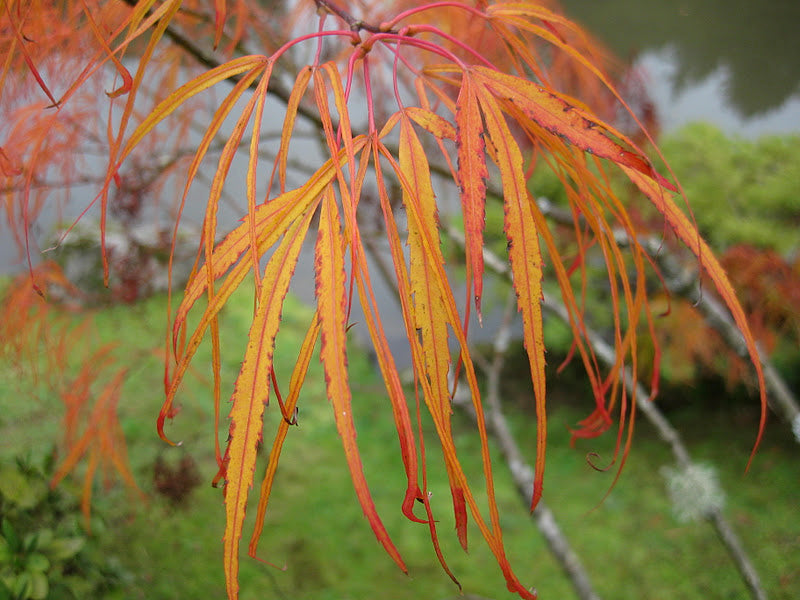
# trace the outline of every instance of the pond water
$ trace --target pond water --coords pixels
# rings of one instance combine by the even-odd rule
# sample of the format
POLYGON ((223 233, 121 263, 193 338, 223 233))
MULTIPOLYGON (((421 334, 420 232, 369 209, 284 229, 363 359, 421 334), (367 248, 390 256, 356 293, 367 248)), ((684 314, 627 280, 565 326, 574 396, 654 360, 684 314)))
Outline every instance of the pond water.
POLYGON ((763 3, 750 0, 608 0, 597 1, 560 0, 566 14, 584 26, 619 56, 627 59, 645 70, 664 131, 670 131, 690 121, 702 120, 714 123, 727 133, 749 137, 772 133, 800 132, 800 37, 796 34, 800 21, 800 0, 772 0, 763 3))

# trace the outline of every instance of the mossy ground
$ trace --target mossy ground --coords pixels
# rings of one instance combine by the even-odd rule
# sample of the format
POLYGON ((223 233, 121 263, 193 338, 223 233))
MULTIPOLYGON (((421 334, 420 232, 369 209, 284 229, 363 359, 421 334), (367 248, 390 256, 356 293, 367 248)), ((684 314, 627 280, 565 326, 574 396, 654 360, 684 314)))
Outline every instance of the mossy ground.
MULTIPOLYGON (((425 527, 404 521, 399 509, 405 487, 392 415, 375 368, 364 353, 354 346, 349 360, 361 452, 379 511, 410 569, 409 577, 402 574, 376 543, 357 503, 324 390, 318 362, 314 361, 301 402, 298 427, 290 430, 258 554, 285 571, 242 557, 241 598, 386 599, 458 597, 458 591, 438 566, 425 527)), ((104 309, 94 317, 99 338, 126 340, 120 355, 130 368, 119 409, 133 471, 148 500, 143 501, 120 486, 96 486, 94 510, 104 524, 95 534, 107 553, 116 557, 130 576, 122 597, 155 599, 224 598, 221 550, 224 517, 221 491, 208 484, 214 475, 212 402, 209 391, 208 348, 203 348, 181 396, 181 411, 168 431, 181 447, 166 447, 155 434, 155 418, 161 402, 161 364, 151 349, 163 329, 164 299, 156 298, 137 305, 104 309), (154 492, 153 467, 157 454, 174 463, 187 452, 198 463, 203 483, 177 508, 154 492)), ((611 458, 614 434, 570 448, 568 428, 586 413, 578 400, 584 392, 571 376, 552 376, 550 435, 545 499, 586 566, 600 595, 607 598, 746 598, 747 591, 709 524, 682 524, 674 519, 659 468, 673 463, 667 449, 643 421, 637 425, 636 441, 621 478, 604 499, 615 475, 615 467, 600 473, 587 464, 586 453, 597 450, 602 460, 611 458)), ((697 460, 715 465, 729 498, 724 512, 742 537, 772 599, 800 596, 800 522, 797 518, 797 487, 800 476, 796 445, 783 424, 771 422, 751 472, 743 473, 757 426, 756 412, 739 402, 730 411, 721 400, 673 409, 671 415, 697 460)), ((574 598, 573 590, 553 560, 501 462, 494 463, 497 489, 509 556, 524 583, 536 586, 542 598, 574 598)), ((488 598, 510 598, 495 563, 473 527, 470 554, 463 554, 455 539, 446 480, 430 427, 427 440, 430 486, 445 554, 466 593, 488 598)), ((59 434, 59 402, 3 368, 2 455, 41 451, 59 434), (28 393, 36 402, 17 401, 28 393)), ((251 302, 242 295, 223 314, 223 390, 233 383, 251 302)), ((296 348, 311 312, 292 299, 284 313, 285 338, 277 353, 279 374, 285 379, 296 358, 296 348)), ((521 387, 509 387, 509 418, 531 462, 535 455, 531 408, 521 387)), ((480 483, 480 454, 468 419, 454 416, 464 468, 480 483)), ((276 412, 269 408, 267 422, 274 422, 276 412)))

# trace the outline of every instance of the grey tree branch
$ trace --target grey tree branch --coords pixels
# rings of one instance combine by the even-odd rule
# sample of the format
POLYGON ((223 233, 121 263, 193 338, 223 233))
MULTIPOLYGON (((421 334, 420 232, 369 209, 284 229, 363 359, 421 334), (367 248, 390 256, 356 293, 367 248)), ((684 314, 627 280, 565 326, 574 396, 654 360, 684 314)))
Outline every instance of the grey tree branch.
MULTIPOLYGON (((649 401, 650 394, 640 382, 635 382, 632 372, 626 367, 623 373, 623 381, 631 396, 635 397, 637 409, 643 413, 655 428, 659 435, 670 447, 679 466, 683 469, 693 465, 690 454, 677 431, 653 402, 649 401)), ((706 513, 705 517, 713 526, 737 567, 754 600, 766 600, 767 596, 762 586, 758 575, 738 536, 719 510, 715 508, 706 513)), ((586 331, 586 340, 592 347, 598 359, 611 368, 615 363, 615 350, 598 334, 587 327, 586 331)), ((497 274, 510 280, 510 270, 505 263, 484 247, 484 261, 487 267, 497 274)), ((568 314, 564 305, 549 296, 543 304, 543 310, 569 324, 568 314)), ((458 244, 463 246, 464 238, 461 232, 453 228, 446 228, 447 234, 458 244)), ((532 493, 532 478, 530 488, 532 493)))
MULTIPOLYGON (((682 271, 677 261, 663 247, 660 241, 652 237, 638 239, 641 246, 655 261, 662 273, 669 291, 690 301, 702 313, 708 324, 720 334, 728 345, 741 357, 749 357, 744 338, 725 307, 712 294, 703 292, 698 282, 697 275, 682 271)), ((800 417, 800 405, 786 383, 762 349, 758 347, 758 357, 761 363, 767 388, 770 408, 791 424, 796 423, 800 417)), ((616 235, 618 245, 626 245, 630 243, 626 234, 616 235)))
MULTIPOLYGON (((691 457, 678 432, 670 423, 654 402, 649 401, 650 394, 640 382, 634 383, 632 372, 626 367, 624 373, 624 383, 632 395, 635 389, 636 406, 647 418, 655 428, 659 435, 670 447, 679 466, 684 469, 694 465, 691 457)), ((711 523, 736 565, 741 575, 755 600, 766 600, 767 596, 761 584, 758 574, 750 560, 738 536, 718 508, 713 508, 704 517, 711 523)), ((615 363, 615 353, 612 347, 608 344, 595 332, 587 329, 586 336, 596 355, 602 362, 609 366, 615 363)), ((567 322, 569 321, 565 307, 549 297, 542 307, 548 312, 567 322)))
MULTIPOLYGON (((511 337, 511 324, 516 311, 516 296, 511 292, 502 323, 495 338, 492 360, 483 364, 487 379, 487 391, 484 397, 488 415, 487 421, 490 427, 490 432, 499 444, 501 453, 509 469, 519 494, 527 507, 531 505, 534 481, 533 469, 526 463, 502 410, 500 384, 502 371, 511 337)), ((595 592, 589 576, 581 561, 557 523, 554 515, 544 501, 540 500, 532 515, 551 552, 555 556, 581 600, 600 600, 600 596, 595 592)), ((452 401, 474 418, 474 412, 467 387, 461 385, 452 401)))
MULTIPOLYGON (((215 57, 207 53, 187 36, 177 29, 174 25, 170 24, 166 28, 164 34, 170 41, 189 55, 200 65, 212 69, 222 66, 222 62, 215 57)), ((287 105, 291 93, 274 77, 270 82, 267 93, 287 105)), ((297 108, 297 113, 318 127, 322 129, 322 122, 319 116, 302 105, 297 108)), ((226 79, 232 86, 242 79, 240 75, 234 75, 226 79)), ((136 4, 137 0, 122 0, 133 8, 136 4)), ((257 89, 258 83, 254 82, 249 86, 253 90, 257 89)), ((150 16, 150 11, 147 11, 146 15, 150 16)), ((239 53, 245 55, 244 50, 239 53)))

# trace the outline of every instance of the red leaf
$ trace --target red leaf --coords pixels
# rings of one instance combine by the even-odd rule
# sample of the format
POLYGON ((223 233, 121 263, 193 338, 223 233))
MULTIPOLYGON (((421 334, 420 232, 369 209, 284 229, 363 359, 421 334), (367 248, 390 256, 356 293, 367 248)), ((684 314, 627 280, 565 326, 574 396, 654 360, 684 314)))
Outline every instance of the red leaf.
POLYGON ((612 140, 605 131, 606 125, 594 117, 534 82, 479 66, 475 66, 471 71, 476 81, 486 86, 495 97, 519 109, 529 118, 548 131, 564 137, 582 150, 613 161, 621 166, 627 166, 653 178, 668 189, 675 191, 675 187, 656 173, 651 164, 644 156, 624 148, 612 140))
POLYGON ((476 309, 480 318, 483 278, 483 234, 485 223, 485 210, 486 182, 489 173, 486 169, 483 136, 483 125, 473 84, 470 75, 465 72, 457 102, 455 119, 457 130, 456 140, 458 159, 458 182, 461 192, 461 202, 464 219, 467 271, 467 285, 472 284, 476 309))

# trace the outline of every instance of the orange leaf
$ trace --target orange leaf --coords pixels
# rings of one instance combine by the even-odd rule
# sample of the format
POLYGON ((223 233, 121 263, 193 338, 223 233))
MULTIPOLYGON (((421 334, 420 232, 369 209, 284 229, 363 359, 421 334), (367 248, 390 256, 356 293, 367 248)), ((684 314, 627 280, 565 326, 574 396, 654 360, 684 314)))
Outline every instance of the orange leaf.
POLYGON ((324 368, 328 396, 333 408, 336 424, 341 438, 357 497, 376 537, 399 567, 406 573, 407 569, 378 515, 368 488, 356 442, 356 434, 352 413, 350 387, 348 382, 346 340, 347 289, 345 283, 343 244, 339 223, 339 216, 333 193, 330 189, 326 194, 322 204, 315 258, 316 288, 321 335, 321 349, 320 358, 324 368))
POLYGON ((294 125, 300 102, 306 91, 311 75, 311 67, 305 67, 299 72, 286 105, 284 120, 279 148, 274 161, 275 167, 278 171, 281 194, 285 192, 287 165, 289 146, 294 130, 294 125))
POLYGON ((419 107, 410 106, 405 108, 403 112, 415 122, 439 139, 448 139, 455 140, 457 135, 456 130, 450 122, 433 112, 419 107))
POLYGON ((497 101, 488 89, 482 88, 478 93, 489 137, 495 150, 494 156, 500 171, 503 189, 505 216, 505 232, 508 239, 509 256, 518 303, 518 307, 522 314, 524 343, 528 354, 537 412, 537 451, 531 511, 535 508, 542 494, 546 444, 545 376, 544 370, 545 362, 541 303, 543 298, 542 285, 542 258, 539 244, 538 233, 531 206, 532 200, 527 189, 521 152, 505 122, 497 101))
POLYGON ((758 350, 744 312, 733 287, 724 270, 689 218, 682 212, 662 188, 653 180, 630 168, 622 167, 628 176, 650 200, 665 218, 675 233, 697 257, 701 266, 709 275, 730 312, 744 339, 750 358, 754 365, 760 390, 761 410, 759 429, 747 467, 751 464, 765 428, 768 408, 765 381, 758 350))
POLYGON ((147 45, 138 57, 138 67, 132 81, 118 125, 114 126, 115 136, 111 135, 111 125, 109 121, 109 162, 107 170, 105 183, 99 195, 101 199, 100 216, 101 244, 101 253, 104 277, 104 285, 108 287, 109 271, 109 261, 105 242, 106 224, 108 204, 108 190, 111 180, 118 177, 118 170, 124 157, 119 156, 121 143, 127 128, 129 120, 134 113, 137 95, 153 54, 159 42, 171 21, 180 8, 181 0, 170 0, 164 3, 165 12, 163 18, 154 25, 147 45))
MULTIPOLYGON (((85 472, 81 506, 88 526, 90 514, 92 484, 97 467, 101 466, 108 472, 113 466, 128 486, 141 494, 127 463, 125 439, 118 421, 117 408, 120 391, 128 372, 124 368, 118 370, 114 376, 105 386, 92 407, 83 434, 68 447, 65 456, 51 478, 51 486, 57 485, 70 471, 74 470, 78 462, 88 453, 87 468, 85 472)), ((109 356, 105 356, 110 349, 110 345, 98 350, 91 358, 102 359, 105 364, 110 363, 109 356)), ((77 416, 68 409, 67 418, 77 416)), ((89 384, 81 391, 89 393, 89 384)), ((85 402, 87 398, 79 398, 77 402, 85 402)), ((90 379, 96 375, 90 373, 90 379)), ((79 407, 67 407, 74 409, 79 407)))
MULTIPOLYGON (((298 218, 322 192, 337 174, 333 160, 328 160, 300 187, 285 193, 263 204, 256 207, 253 225, 258 233, 259 256, 270 247, 285 231, 289 224, 298 218)), ((180 306, 175 319, 176 326, 184 323, 191 307, 207 288, 206 269, 210 266, 214 280, 222 276, 236 263, 230 275, 236 274, 237 286, 251 265, 247 264, 243 271, 237 262, 250 248, 250 223, 245 222, 230 233, 217 245, 208 261, 187 284, 184 299, 180 306)), ((365 145, 365 138, 357 138, 355 144, 357 150, 365 145)), ((345 152, 340 152, 337 163, 342 164, 346 158, 345 152)))
POLYGON ((9 21, 15 37, 15 41, 18 43, 18 47, 29 70, 37 82, 39 86, 52 103, 52 106, 57 106, 59 103, 53 96, 36 67, 26 47, 25 40, 15 19, 11 10, 12 2, 4 2, 9 21))
POLYGON ((227 8, 226 0, 214 0, 215 18, 215 33, 213 46, 215 50, 219 45, 224 31, 224 27, 226 18, 227 8))
MULTIPOLYGON (((436 395, 427 376, 418 377, 417 381, 422 388, 440 440, 446 466, 449 471, 454 491, 454 501, 460 501, 461 497, 470 510, 475 522, 494 555, 504 575, 508 587, 524 598, 532 600, 537 596, 524 588, 512 570, 505 553, 495 493, 485 420, 475 373, 465 334, 459 325, 458 314, 450 288, 440 289, 447 322, 454 325, 452 330, 461 350, 461 358, 476 414, 477 428, 481 443, 481 450, 486 488, 486 498, 489 506, 491 530, 483 518, 459 461, 454 443, 447 424, 441 419, 442 411, 437 408, 436 395)), ((419 337, 416 332, 416 321, 406 298, 411 297, 409 280, 395 223, 379 171, 377 171, 382 206, 384 210, 391 251, 396 271, 407 334, 411 346, 413 362, 417 373, 425 373, 425 360, 419 337)), ((385 146, 376 147, 392 165, 404 190, 408 191, 410 201, 406 206, 407 212, 412 213, 417 222, 425 222, 419 203, 415 201, 414 186, 404 175, 403 170, 385 146)), ((428 256, 435 256, 438 252, 432 238, 433 232, 427 229, 420 229, 420 240, 428 256)), ((447 281, 442 261, 430 260, 427 265, 435 274, 435 281, 447 281)))
POLYGON ((257 544, 263 528, 265 514, 284 441, 291 423, 286 416, 295 413, 300 393, 319 333, 319 323, 316 313, 304 339, 294 370, 291 376, 289 394, 284 405, 286 413, 278 424, 278 430, 275 435, 265 474, 262 482, 255 523, 249 546, 249 555, 256 558, 257 544))
MULTIPOLYGON (((252 267, 251 262, 238 260, 250 249, 251 224, 247 222, 239 226, 217 245, 211 257, 188 282, 184 296, 176 314, 173 327, 173 351, 178 355, 176 367, 163 405, 158 418, 158 431, 161 438, 167 440, 164 430, 165 421, 171 413, 171 407, 180 384, 212 320, 222 308, 227 300, 244 279, 252 267), (211 298, 186 347, 178 349, 178 342, 185 327, 190 309, 208 287, 208 277, 206 271, 209 267, 214 280, 228 273, 224 282, 211 298)), ((275 243, 291 224, 305 212, 335 176, 333 161, 329 160, 301 187, 286 193, 256 208, 253 225, 258 233, 258 257, 275 243)), ((356 138, 356 147, 363 146, 365 139, 356 138)), ((343 161, 346 157, 342 152, 338 161, 343 161)))
POLYGON ((105 52, 107 56, 113 63, 123 80, 122 85, 114 91, 105 93, 111 98, 115 98, 127 93, 132 89, 133 83, 133 79, 128 70, 111 49, 102 34, 85 0, 82 1, 85 16, 93 33, 105 52))
MULTIPOLYGON (((206 256, 213 255, 216 236, 217 211, 223 185, 241 141, 245 128, 256 104, 262 107, 272 69, 272 63, 268 62, 256 94, 251 97, 233 128, 220 156, 218 166, 212 181, 203 224, 201 249, 204 249, 206 256)), ((215 113, 209 128, 199 146, 189 170, 183 196, 181 200, 181 208, 185 202, 192 181, 214 135, 236 101, 253 80, 262 72, 258 69, 254 69, 241 79, 215 113)), ((198 329, 201 333, 192 337, 198 343, 207 327, 211 329, 212 347, 212 371, 214 379, 213 389, 215 412, 215 424, 219 419, 218 409, 220 396, 220 363, 219 336, 216 312, 211 312, 208 318, 198 329)), ((173 386, 169 391, 159 417, 158 428, 160 436, 165 439, 163 432, 163 421, 165 416, 171 413, 171 404, 175 389, 183 374, 179 366, 179 371, 173 379, 173 386)), ((210 306, 220 306, 223 304, 214 302, 215 291, 213 285, 215 278, 211 272, 206 272, 205 289, 208 293, 210 306)), ((251 226, 248 230, 250 241, 256 236, 251 226)), ((248 211, 248 225, 252 225, 252 211, 248 211)), ((176 327, 183 324, 180 314, 176 319, 176 327)), ((251 159, 248 173, 252 171, 253 153, 251 148, 251 159)), ((231 293, 237 284, 227 287, 231 293)), ((254 265, 258 262, 254 259, 249 264, 254 265)), ((255 121, 259 122, 260 112, 255 121)), ((186 296, 181 305, 185 306, 186 296)), ((242 265, 249 265, 243 261, 242 265)))
MULTIPOLYGON (((441 281, 439 272, 430 263, 443 264, 443 259, 439 250, 438 224, 436 218, 436 204, 430 177, 429 167, 424 148, 417 137, 409 120, 404 118, 401 122, 399 154, 400 168, 408 183, 403 192, 404 205, 414 204, 415 208, 408 211, 411 292, 414 298, 413 307, 414 324, 421 338, 424 361, 424 373, 429 379, 433 395, 426 398, 430 410, 440 424, 444 443, 452 443, 452 433, 450 420, 451 408, 447 377, 451 362, 448 341, 448 316, 442 301, 443 290, 450 287, 447 281, 441 281), (424 244, 423 235, 431 237, 431 245, 424 244)), ((463 549, 467 548, 467 519, 464 493, 453 474, 454 465, 448 463, 448 473, 453 500, 457 534, 463 549)))
MULTIPOLYGON (((369 159, 373 148, 365 147, 359 161, 359 168, 355 178, 356 184, 354 191, 356 198, 352 200, 350 191, 346 186, 340 185, 340 191, 345 199, 343 203, 348 209, 342 212, 351 250, 353 278, 357 287, 366 323, 388 394, 391 405, 399 440, 401 455, 407 478, 407 487, 401 510, 406 517, 415 522, 426 523, 414 514, 415 501, 420 500, 427 505, 428 501, 427 496, 420 490, 418 480, 419 465, 409 409, 407 405, 399 374, 380 319, 378 307, 370 280, 367 256, 362 241, 355 209, 360 187, 370 163, 369 159)), ((386 135, 400 118, 399 113, 395 113, 388 121, 384 128, 386 135)), ((379 194, 383 204, 386 191, 382 184, 382 177, 378 170, 379 194)), ((439 544, 434 540, 434 546, 439 544)))
POLYGON ((566 138, 580 149, 615 162, 622 166, 627 166, 656 179, 664 186, 674 190, 673 186, 656 173, 649 161, 644 156, 626 149, 615 142, 604 132, 605 124, 541 86, 531 81, 476 65, 471 71, 475 79, 491 91, 494 96, 518 108, 529 118, 548 131, 566 138))
MULTIPOLYGON (((422 364, 419 336, 416 335, 410 300, 411 296, 408 274, 405 264, 400 240, 395 220, 392 215, 391 205, 381 171, 377 169, 376 174, 381 205, 386 223, 389 245, 395 265, 399 295, 404 322, 411 347, 414 365, 422 364)), ((424 505, 428 518, 429 531, 436 555, 444 570, 456 584, 460 586, 456 578, 446 563, 439 544, 435 520, 433 516, 428 494, 424 443, 420 440, 422 489, 415 488, 416 499, 420 500, 424 505)), ((406 466, 409 483, 404 501, 404 514, 415 521, 420 521, 413 514, 410 506, 406 509, 412 484, 412 477, 416 478, 416 465, 411 472, 409 463, 406 466)), ((453 442, 449 440, 442 443, 446 461, 453 460, 456 472, 464 479, 456 458, 453 442)), ((426 398, 433 398, 428 379, 422 376, 419 380, 424 390, 426 398)), ((400 412, 408 412, 402 397, 397 400, 401 406, 400 412)), ((438 432, 440 428, 437 410, 434 420, 438 432)), ((375 346, 379 354, 383 346, 375 346)), ((417 414, 419 415, 419 401, 417 401, 417 414)), ((389 360, 391 355, 386 347, 389 360)), ((474 502, 469 506, 474 509, 474 502)))
POLYGON ((153 109, 131 135, 126 144, 124 149, 120 152, 118 162, 122 161, 142 139, 160 122, 172 113, 190 98, 220 82, 250 70, 251 76, 254 80, 271 62, 263 56, 255 55, 250 55, 237 58, 215 68, 208 70, 171 93, 153 109))
POLYGON ((364 313, 365 320, 391 403, 400 445, 401 455, 407 478, 407 489, 402 505, 402 512, 409 520, 422 523, 426 521, 415 517, 413 510, 416 500, 421 499, 427 500, 420 490, 418 480, 418 460, 409 411, 396 365, 378 313, 378 309, 368 274, 367 259, 362 247, 356 248, 356 263, 354 273, 364 313))

